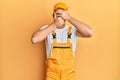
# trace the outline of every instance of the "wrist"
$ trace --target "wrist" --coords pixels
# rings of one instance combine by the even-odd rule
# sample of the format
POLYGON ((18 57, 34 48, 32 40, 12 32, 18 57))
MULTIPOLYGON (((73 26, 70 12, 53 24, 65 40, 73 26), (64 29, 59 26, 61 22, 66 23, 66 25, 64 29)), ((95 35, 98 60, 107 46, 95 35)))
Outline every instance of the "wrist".
POLYGON ((69 21, 73 18, 70 16, 66 19, 69 21))

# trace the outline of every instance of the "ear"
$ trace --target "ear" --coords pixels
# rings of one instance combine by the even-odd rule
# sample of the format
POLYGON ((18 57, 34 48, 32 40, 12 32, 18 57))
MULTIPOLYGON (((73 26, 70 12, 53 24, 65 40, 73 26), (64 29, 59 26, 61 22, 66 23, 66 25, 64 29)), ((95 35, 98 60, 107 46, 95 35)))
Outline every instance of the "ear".
POLYGON ((53 18, 56 19, 56 15, 57 14, 53 13, 53 18))

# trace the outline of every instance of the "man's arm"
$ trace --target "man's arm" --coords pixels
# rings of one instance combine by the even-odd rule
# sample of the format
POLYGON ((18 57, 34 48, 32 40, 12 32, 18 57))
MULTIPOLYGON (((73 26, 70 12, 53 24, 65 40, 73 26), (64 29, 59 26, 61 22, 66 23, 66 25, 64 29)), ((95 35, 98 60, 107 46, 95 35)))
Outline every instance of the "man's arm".
POLYGON ((49 25, 47 25, 49 26, 44 29, 37 31, 34 33, 33 34, 31 40, 33 44, 39 42, 43 40, 47 37, 49 33, 53 31, 55 28, 56 27, 54 23, 53 23, 49 25))
POLYGON ((69 22, 77 28, 77 36, 82 37, 91 37, 92 35, 92 30, 88 25, 77 20, 71 17, 68 19, 69 22))
MULTIPOLYGON (((47 28, 40 30, 34 33, 33 34, 31 39, 32 43, 36 43, 41 41, 45 39, 49 34, 51 32, 58 26, 62 25, 62 24, 59 19, 59 18, 55 18, 54 22, 49 25, 48 26, 47 28)), ((56 17, 56 13, 55 16, 56 17)))
POLYGON ((77 36, 82 37, 91 37, 92 35, 92 29, 86 24, 79 21, 75 19, 69 15, 68 11, 64 11, 60 13, 62 13, 62 18, 68 21, 77 28, 77 36))

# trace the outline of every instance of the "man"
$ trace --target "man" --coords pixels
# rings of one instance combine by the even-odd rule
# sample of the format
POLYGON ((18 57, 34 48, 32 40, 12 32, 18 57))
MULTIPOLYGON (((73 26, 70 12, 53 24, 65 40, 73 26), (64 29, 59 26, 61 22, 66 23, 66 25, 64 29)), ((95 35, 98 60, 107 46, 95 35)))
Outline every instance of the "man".
POLYGON ((54 19, 53 23, 52 23, 48 25, 43 26, 40 30, 34 33, 32 37, 32 43, 36 43, 41 41, 45 39, 46 45, 47 58, 46 63, 46 80, 75 80, 74 62, 74 55, 76 48, 76 38, 79 37, 88 37, 88 38, 92 36, 92 31, 90 27, 86 24, 77 20, 71 16, 68 12, 68 8, 65 3, 60 2, 56 4, 55 5, 53 11, 53 19, 54 19), (66 21, 70 22, 73 26, 69 26, 65 24, 66 21))

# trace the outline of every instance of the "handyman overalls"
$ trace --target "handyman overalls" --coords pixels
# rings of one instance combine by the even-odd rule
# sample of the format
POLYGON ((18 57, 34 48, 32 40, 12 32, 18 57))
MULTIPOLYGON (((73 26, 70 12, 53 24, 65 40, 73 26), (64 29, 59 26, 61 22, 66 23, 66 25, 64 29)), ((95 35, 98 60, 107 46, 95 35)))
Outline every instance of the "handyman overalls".
POLYGON ((75 76, 74 65, 74 60, 72 50, 72 44, 70 43, 71 33, 72 35, 71 31, 71 27, 69 27, 68 32, 67 43, 57 43, 56 36, 56 34, 53 30, 52 34, 53 36, 53 41, 51 49, 51 51, 50 55, 46 61, 46 80, 75 80, 75 76))

